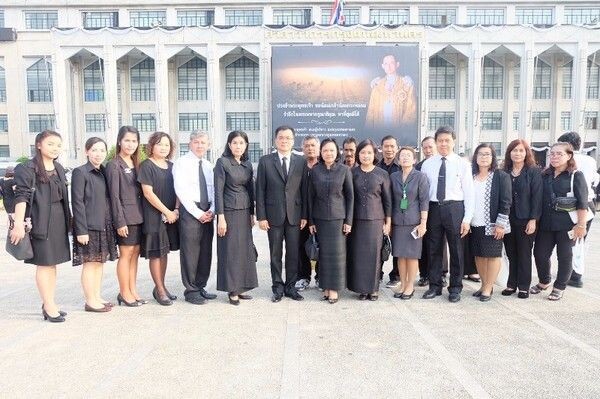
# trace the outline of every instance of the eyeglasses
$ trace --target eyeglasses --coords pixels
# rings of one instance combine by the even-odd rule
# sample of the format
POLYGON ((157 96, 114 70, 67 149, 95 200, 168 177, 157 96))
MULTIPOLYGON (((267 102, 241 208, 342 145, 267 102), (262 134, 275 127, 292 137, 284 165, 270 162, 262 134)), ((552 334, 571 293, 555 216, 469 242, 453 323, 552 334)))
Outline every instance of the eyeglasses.
POLYGON ((492 157, 492 154, 490 153, 479 153, 478 152, 477 157, 482 158, 488 158, 492 157))

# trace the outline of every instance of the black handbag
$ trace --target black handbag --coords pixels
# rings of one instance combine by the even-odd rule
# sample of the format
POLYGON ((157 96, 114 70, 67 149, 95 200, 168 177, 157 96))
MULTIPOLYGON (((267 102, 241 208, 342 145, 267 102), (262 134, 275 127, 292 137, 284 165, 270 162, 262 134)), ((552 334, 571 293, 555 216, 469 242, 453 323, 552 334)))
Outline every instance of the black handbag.
MULTIPOLYGON (((27 214, 27 209, 24 222, 25 226, 25 234, 18 244, 12 244, 10 237, 10 233, 14 226, 14 220, 9 214, 9 225, 5 248, 7 253, 8 253, 16 259, 21 261, 31 259, 34 257, 30 234, 32 226, 31 218, 27 214)), ((31 209, 35 192, 36 175, 34 174, 33 184, 30 197, 28 204, 29 215, 31 214, 31 209)))
POLYGON ((305 243, 304 247, 306 252, 307 257, 312 261, 318 261, 319 255, 319 245, 315 234, 312 234, 305 243))
POLYGON ((383 262, 387 261, 390 257, 392 250, 392 244, 389 236, 384 234, 383 237, 383 241, 381 251, 381 259, 383 262))

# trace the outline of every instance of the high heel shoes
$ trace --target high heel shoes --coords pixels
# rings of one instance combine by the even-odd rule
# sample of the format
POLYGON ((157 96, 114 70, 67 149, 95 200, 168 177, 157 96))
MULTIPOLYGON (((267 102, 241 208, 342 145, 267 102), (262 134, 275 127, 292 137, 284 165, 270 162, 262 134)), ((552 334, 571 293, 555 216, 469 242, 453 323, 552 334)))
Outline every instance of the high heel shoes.
POLYGON ((105 306, 101 308, 96 308, 92 307, 86 303, 84 307, 85 312, 103 313, 111 311, 112 309, 111 307, 105 306))
MULTIPOLYGON (((67 316, 67 312, 65 312, 61 310, 58 311, 60 316, 65 317, 67 316)), ((41 309, 44 310, 44 308, 43 303, 41 309)))
POLYGON ((163 297, 161 297, 159 296, 156 288, 155 287, 152 293, 154 298, 160 305, 165 306, 169 306, 173 304, 173 303, 168 295, 166 295, 163 297))
POLYGON ((228 296, 229 302, 231 305, 238 306, 240 303, 240 297, 239 295, 235 295, 229 294, 228 296), (233 299, 234 295, 235 296, 239 297, 237 299, 233 299))
POLYGON ((63 315, 59 313, 59 315, 55 317, 50 316, 42 307, 42 313, 44 320, 46 320, 52 323, 57 323, 66 321, 63 315))
POLYGON ((141 306, 141 303, 137 301, 128 302, 124 299, 120 293, 117 296, 117 302, 120 307, 122 303, 123 304, 128 307, 137 307, 141 306))

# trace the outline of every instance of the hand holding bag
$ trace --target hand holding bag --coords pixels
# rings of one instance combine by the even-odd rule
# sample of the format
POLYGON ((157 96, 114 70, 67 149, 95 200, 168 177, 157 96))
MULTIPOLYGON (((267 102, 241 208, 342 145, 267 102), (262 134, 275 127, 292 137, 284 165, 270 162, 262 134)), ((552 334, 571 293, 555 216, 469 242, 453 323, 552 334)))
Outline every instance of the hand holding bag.
POLYGON ((381 251, 381 258, 382 262, 384 262, 388 260, 390 256, 392 251, 392 247, 391 240, 388 234, 383 236, 383 241, 381 251))
POLYGON ((316 234, 312 234, 305 243, 304 247, 308 258, 312 261, 318 261, 319 255, 319 245, 317 240, 316 239, 316 234))
MULTIPOLYGON (((25 260, 32 259, 34 255, 32 247, 30 233, 32 226, 31 218, 27 215, 27 209, 24 222, 25 226, 25 234, 18 244, 12 244, 10 236, 11 231, 14 227, 14 219, 9 215, 9 225, 5 248, 7 252, 17 260, 25 260)), ((31 209, 35 193, 36 177, 34 172, 33 183, 29 200, 27 204, 28 206, 29 215, 31 214, 31 209)))
MULTIPOLYGON (((563 198, 570 199, 568 200, 573 200, 573 208, 568 210, 570 218, 574 224, 578 223, 577 211, 576 206, 576 199, 574 195, 574 190, 573 186, 574 178, 574 172, 572 172, 570 180, 570 191, 566 197, 560 197, 556 200, 563 198)), ((587 211, 585 221, 586 223, 594 218, 594 214, 588 204, 587 211)))

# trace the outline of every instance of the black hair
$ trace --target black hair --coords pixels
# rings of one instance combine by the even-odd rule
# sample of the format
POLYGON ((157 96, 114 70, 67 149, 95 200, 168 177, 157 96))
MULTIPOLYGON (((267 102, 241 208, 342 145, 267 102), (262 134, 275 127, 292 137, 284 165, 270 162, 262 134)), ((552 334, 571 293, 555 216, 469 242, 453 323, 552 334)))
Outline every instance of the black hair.
POLYGON ((89 151, 95 144, 100 142, 104 144, 106 149, 107 149, 107 143, 102 138, 98 137, 91 137, 87 139, 84 146, 85 150, 85 151, 89 151))
POLYGON ((361 142, 360 143, 357 148, 355 157, 356 159, 356 163, 361 166, 361 163, 359 158, 359 154, 365 147, 370 146, 373 148, 374 156, 373 164, 375 165, 379 162, 378 155, 378 150, 376 145, 373 141, 369 139, 366 139, 361 142))
POLYGON ((397 141, 395 137, 391 135, 388 135, 384 136, 381 140, 381 146, 383 146, 383 143, 388 140, 392 140, 392 139, 396 141, 396 143, 397 145, 397 141))
POLYGON ((472 166, 472 174, 475 175, 479 172, 479 167, 477 161, 478 151, 483 148, 490 148, 492 157, 492 162, 490 166, 489 172, 492 173, 498 168, 497 156, 494 148, 491 144, 487 143, 480 143, 476 148, 473 154, 471 166, 472 166))
POLYGON ((435 142, 435 138, 432 136, 428 136, 424 137, 421 141, 421 146, 425 141, 430 140, 434 140, 435 142))
POLYGON ((37 180, 43 183, 48 183, 49 179, 43 162, 43 157, 41 151, 38 147, 46 138, 51 137, 57 137, 63 140, 60 134, 54 131, 50 130, 45 130, 40 133, 36 135, 35 142, 35 154, 32 160, 34 164, 34 169, 36 176, 37 180))
POLYGON ((573 131, 562 134, 557 140, 559 142, 564 142, 568 143, 572 146, 574 151, 579 151, 581 147, 581 138, 579 134, 576 132, 573 131))
POLYGON ((292 136, 296 137, 295 136, 295 131, 291 126, 285 125, 281 125, 283 126, 280 126, 275 129, 275 133, 274 134, 276 138, 278 134, 278 133, 285 130, 289 130, 292 132, 292 136))
POLYGON ((442 126, 437 129, 434 135, 434 139, 437 141, 438 136, 442 134, 449 134, 451 135, 453 140, 456 140, 456 135, 454 129, 450 126, 442 126))
POLYGON ((135 135, 138 142, 138 146, 134 152, 131 156, 134 166, 137 169, 139 165, 139 161, 140 155, 139 155, 141 143, 139 142, 141 141, 140 134, 138 130, 135 126, 126 126, 121 127, 118 132, 116 146, 116 152, 115 156, 121 153, 121 147, 120 143, 124 138, 127 133, 131 133, 135 135))
POLYGON ((337 144, 335 140, 331 138, 325 138, 325 139, 321 141, 320 146, 319 152, 318 161, 322 163, 323 161, 321 156, 321 152, 324 146, 329 143, 333 143, 335 145, 336 149, 336 157, 334 162, 339 162, 341 158, 341 153, 337 144))
POLYGON ((352 143, 356 145, 357 145, 357 141, 354 137, 350 136, 346 137, 348 138, 345 138, 342 144, 342 146, 345 146, 346 144, 350 144, 352 143))
POLYGON ((234 130, 229 133, 227 139, 227 143, 222 154, 223 157, 233 158, 234 156, 229 146, 233 140, 237 137, 242 137, 246 144, 246 148, 244 152, 241 157, 241 161, 245 161, 249 160, 248 155, 249 140, 246 133, 242 131, 234 130))

